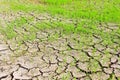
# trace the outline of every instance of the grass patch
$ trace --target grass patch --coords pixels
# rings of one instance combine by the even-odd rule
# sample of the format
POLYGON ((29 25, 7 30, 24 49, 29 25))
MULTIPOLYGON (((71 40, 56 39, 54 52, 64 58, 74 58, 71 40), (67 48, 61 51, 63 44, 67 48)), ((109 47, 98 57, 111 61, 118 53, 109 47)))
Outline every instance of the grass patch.
MULTIPOLYGON (((17 35, 14 30, 14 28, 17 28, 25 26, 26 29, 31 33, 32 33, 33 37, 30 38, 32 41, 35 37, 35 32, 39 31, 40 30, 50 29, 59 28, 59 27, 64 29, 63 33, 67 34, 72 33, 84 34, 89 35, 95 34, 101 36, 104 40, 104 44, 110 44, 112 39, 114 35, 116 35, 120 33, 120 28, 111 32, 105 32, 98 29, 99 22, 100 23, 113 23, 120 24, 120 2, 119 0, 113 0, 111 1, 107 0, 103 1, 99 0, 89 0, 91 1, 85 0, 46 0, 10 0, 12 1, 6 0, 1 0, 0 3, 1 7, 0 8, 0 12, 3 13, 3 11, 10 13, 11 11, 17 13, 15 12, 21 11, 25 13, 27 13, 34 12, 35 14, 44 13, 42 14, 47 13, 54 17, 55 16, 61 17, 65 19, 70 19, 81 20, 77 25, 73 24, 65 23, 66 22, 53 21, 52 23, 50 22, 38 22, 32 25, 32 21, 36 18, 32 17, 20 17, 8 24, 8 27, 4 28, 5 29, 1 28, 1 32, 6 35, 9 39, 16 37, 17 35), (3 9, 1 8, 5 6, 7 8, 3 9), (31 24, 29 24, 30 22, 31 24)), ((24 34, 25 38, 26 40, 28 35, 28 34, 24 34)))
POLYGON ((110 1, 108 0, 103 1, 99 0, 89 0, 91 1, 85 0, 58 0, 60 1, 56 0, 26 0, 28 1, 20 0, 22 1, 16 0, 7 1, 9 0, 2 0, 4 1, 0 1, 0 3, 5 5, 9 5, 9 9, 13 11, 23 11, 28 12, 35 11, 39 13, 40 12, 46 12, 50 13, 54 15, 60 15, 71 18, 78 18, 94 20, 105 22, 118 22, 119 24, 120 18, 120 7, 119 9, 120 5, 119 6, 120 2, 119 0, 110 1), (34 2, 36 2, 39 4, 34 4, 34 2), (33 2, 30 2, 31 1, 33 2))

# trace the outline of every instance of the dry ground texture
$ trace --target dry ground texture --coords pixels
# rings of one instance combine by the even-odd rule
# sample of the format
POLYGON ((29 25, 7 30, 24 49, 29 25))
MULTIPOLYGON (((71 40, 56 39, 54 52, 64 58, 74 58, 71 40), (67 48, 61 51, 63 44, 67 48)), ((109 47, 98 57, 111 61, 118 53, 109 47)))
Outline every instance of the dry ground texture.
POLYGON ((29 0, 25 1, 19 0, 0 0, 0 80, 120 80, 120 23, 119 25, 120 19, 119 9, 120 5, 119 0, 115 0, 116 2, 112 1, 96 0, 91 0, 90 4, 88 4, 87 0, 62 0, 58 1, 48 0, 29 0), (100 9, 101 15, 97 16, 100 12, 98 14, 96 8, 100 9), (104 1, 104 7, 106 11, 102 10, 102 4, 104 1), (79 10, 79 6, 77 5, 81 5, 83 10, 79 10), (105 15, 109 12, 110 14, 105 15), (97 8, 90 7, 93 6, 97 8), (106 8, 109 4, 110 6, 106 8), (88 12, 91 11, 91 13, 88 12), (85 5, 87 6, 82 6, 85 5))

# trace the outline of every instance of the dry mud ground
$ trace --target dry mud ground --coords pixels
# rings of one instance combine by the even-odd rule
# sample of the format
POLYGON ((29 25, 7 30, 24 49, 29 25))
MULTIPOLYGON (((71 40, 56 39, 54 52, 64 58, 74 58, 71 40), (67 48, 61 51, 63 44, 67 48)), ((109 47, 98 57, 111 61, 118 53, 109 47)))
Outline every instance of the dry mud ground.
MULTIPOLYGON (((19 39, 22 39, 23 34, 32 34, 29 32, 29 28, 24 25, 22 26, 24 27, 14 28, 15 33, 17 33, 16 37, 10 40, 4 39, 5 35, 4 36, 1 32, 0 37, 0 80, 120 80, 120 35, 116 35, 115 34, 116 38, 113 38, 113 44, 111 45, 104 45, 103 41, 101 37, 95 34, 88 36, 90 35, 72 34, 66 35, 62 34, 62 29, 51 29, 41 30, 37 32, 36 33, 36 38, 34 41, 24 40, 26 41, 23 40, 21 45, 18 44, 19 39), (54 34, 60 35, 56 38, 54 34), (53 38, 53 40, 50 39, 53 38)), ((29 15, 27 15, 23 13, 19 13, 17 14, 0 14, 1 24, 3 28, 6 27, 6 23, 8 23, 16 18, 18 18, 21 16, 25 17, 26 16, 32 16, 35 17, 35 21, 30 22, 26 22, 30 25, 34 27, 35 22, 47 21, 51 21, 52 25, 52 21, 56 20, 62 21, 68 23, 72 23, 72 20, 62 19, 59 20, 59 18, 57 19, 56 18, 44 15, 45 16, 38 16, 33 14, 29 15)), ((112 31, 120 28, 114 24, 110 24, 106 26, 108 27, 102 27, 99 29, 106 31, 112 31)))

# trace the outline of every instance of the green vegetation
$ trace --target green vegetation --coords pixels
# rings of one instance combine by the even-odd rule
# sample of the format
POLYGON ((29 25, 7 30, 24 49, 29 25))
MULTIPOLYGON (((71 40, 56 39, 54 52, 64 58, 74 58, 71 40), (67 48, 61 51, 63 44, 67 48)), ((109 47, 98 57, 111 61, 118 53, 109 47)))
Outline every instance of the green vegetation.
POLYGON ((7 10, 9 9, 9 11, 23 11, 28 12, 35 11, 39 13, 39 12, 43 12, 46 13, 44 12, 50 13, 55 15, 59 14, 58 15, 64 16, 70 18, 75 18, 92 20, 96 21, 109 22, 107 21, 112 22, 119 22, 120 20, 120 7, 119 9, 120 5, 119 6, 120 1, 118 0, 107 0, 103 1, 99 0, 88 0, 90 1, 86 0, 58 0, 60 1, 56 0, 24 0, 26 1, 22 0, 3 0, 3 1, 1 0, 0 4, 6 6, 4 5, 8 5, 5 7, 9 8, 7 10), (36 1, 37 3, 34 2, 36 1))
MULTIPOLYGON (((76 24, 56 21, 50 22, 40 22, 42 23, 36 22, 35 24, 31 25, 30 25, 27 23, 35 20, 34 19, 36 18, 32 17, 23 17, 17 18, 9 23, 7 27, 3 29, 3 28, 0 29, 1 31, 2 32, 7 35, 8 38, 10 39, 16 36, 17 35, 13 29, 16 27, 17 28, 22 27, 25 25, 27 30, 31 32, 32 32, 33 37, 29 38, 32 40, 34 40, 35 34, 35 32, 41 30, 39 29, 43 29, 59 28, 57 27, 65 29, 63 33, 68 34, 72 32, 76 33, 87 34, 95 34, 100 36, 104 39, 104 43, 107 44, 111 44, 111 40, 113 37, 113 35, 120 33, 120 29, 117 29, 111 32, 106 32, 103 30, 101 30, 97 27, 101 24, 107 23, 111 23, 118 24, 119 27, 120 21, 120 0, 103 0, 105 1, 97 0, 59 0, 20 0, 1 0, 0 3, 1 7, 0 8, 0 13, 16 13, 20 11, 25 13, 29 13, 33 12, 35 14, 48 14, 52 16, 53 17, 60 17, 64 19, 69 19, 78 20, 77 26, 76 24), (27 19, 28 22, 26 22, 27 19), (3 8, 4 6, 4 10, 3 8), (105 34, 107 35, 104 35, 105 34)), ((24 33, 25 38, 27 39, 26 34, 24 33)))

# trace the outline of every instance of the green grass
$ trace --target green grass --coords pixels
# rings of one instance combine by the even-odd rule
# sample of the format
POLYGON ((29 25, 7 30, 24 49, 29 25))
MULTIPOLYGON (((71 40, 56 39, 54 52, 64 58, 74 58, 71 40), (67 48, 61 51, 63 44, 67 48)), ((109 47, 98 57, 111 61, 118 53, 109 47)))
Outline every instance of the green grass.
MULTIPOLYGON (((75 25, 67 23, 59 22, 54 21, 52 24, 49 22, 43 22, 34 24, 34 26, 30 26, 26 21, 27 20, 30 22, 34 20, 34 18, 32 17, 20 17, 20 18, 15 20, 8 24, 8 27, 4 28, 0 28, 1 32, 7 35, 7 38, 11 39, 15 37, 17 35, 13 29, 16 27, 16 28, 21 27, 25 25, 28 30, 33 34, 30 35, 34 35, 29 39, 34 40, 35 36, 35 32, 40 30, 43 29, 61 28, 65 29, 63 33, 68 34, 72 33, 72 32, 80 34, 80 33, 83 34, 90 35, 95 34, 99 35, 104 39, 104 43, 106 44, 110 44, 113 37, 113 35, 119 34, 120 32, 120 28, 111 32, 107 32, 101 31, 97 27, 99 23, 111 23, 120 24, 120 7, 120 0, 88 0, 58 0, 36 0, 38 2, 35 2, 35 0, 26 0, 27 1, 21 0, 1 0, 0 2, 1 8, 0 6, 0 13, 2 13, 7 12, 7 13, 11 12, 15 13, 19 11, 21 11, 25 13, 33 12, 36 14, 43 13, 41 14, 47 13, 53 16, 58 16, 67 19, 75 19, 82 20, 77 26, 77 28, 73 28, 75 27, 75 25), (5 7, 4 10, 2 7, 5 7)), ((23 38, 27 39, 28 34, 24 34, 25 37, 23 38)))
POLYGON ((22 1, 15 0, 7 1, 9 0, 5 0, 1 1, 1 4, 4 4, 9 5, 9 10, 16 11, 26 11, 24 12, 37 11, 38 13, 41 12, 45 12, 50 13, 54 15, 60 15, 70 18, 78 18, 94 20, 105 22, 119 22, 120 20, 120 4, 119 6, 120 1, 118 0, 90 0, 91 1, 85 0, 58 0, 60 1, 56 0, 40 0, 40 3, 37 4, 29 3, 28 2, 23 0, 24 1, 20 0, 22 1))

